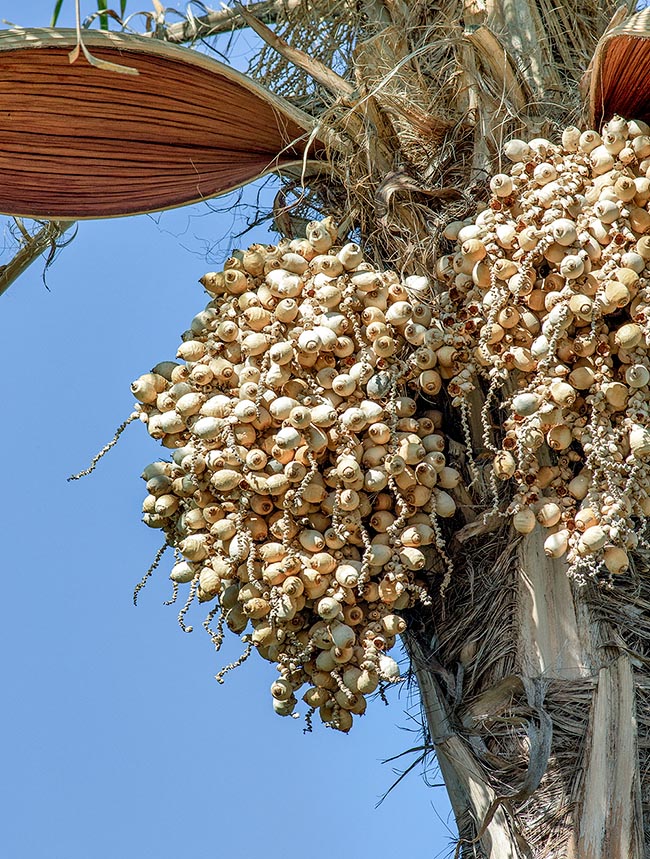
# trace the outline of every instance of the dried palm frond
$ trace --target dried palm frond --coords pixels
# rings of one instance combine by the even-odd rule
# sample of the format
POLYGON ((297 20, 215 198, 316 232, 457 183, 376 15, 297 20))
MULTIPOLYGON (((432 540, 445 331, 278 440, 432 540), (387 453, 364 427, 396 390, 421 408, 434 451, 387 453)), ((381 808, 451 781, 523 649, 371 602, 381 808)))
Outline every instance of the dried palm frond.
POLYGON ((128 76, 97 69, 82 58, 70 63, 68 53, 78 38, 73 30, 7 31, 0 36, 0 77, 3 83, 3 108, 12 117, 0 133, 0 212, 66 220, 153 211, 203 199, 231 190, 271 171, 294 165, 303 166, 303 160, 323 149, 312 118, 243 75, 204 55, 135 35, 90 31, 83 38, 99 62, 106 63, 116 59, 137 73, 128 76))
POLYGON ((638 83, 647 81, 650 70, 650 9, 645 9, 632 17, 607 30, 598 43, 585 83, 588 88, 590 124, 597 128, 615 113, 625 117, 633 117, 647 122, 650 117, 650 95, 647 86, 638 83))

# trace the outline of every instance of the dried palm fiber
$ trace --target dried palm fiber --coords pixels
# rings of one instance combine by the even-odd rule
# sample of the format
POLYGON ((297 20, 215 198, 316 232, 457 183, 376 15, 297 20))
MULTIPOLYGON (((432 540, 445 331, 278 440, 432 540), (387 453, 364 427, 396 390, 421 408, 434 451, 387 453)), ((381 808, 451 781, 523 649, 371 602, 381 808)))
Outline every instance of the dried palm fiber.
MULTIPOLYGON (((314 0, 310 3, 303 0, 286 0, 277 6, 275 31, 295 48, 303 50, 308 55, 340 73, 350 69, 350 59, 355 46, 366 26, 364 13, 360 4, 353 4, 346 0, 314 0)), ((305 70, 287 63, 283 57, 270 48, 264 48, 250 60, 248 72, 254 79, 267 82, 273 90, 313 113, 328 100, 328 94, 319 87, 305 70)))
MULTIPOLYGON (((484 844, 461 844, 460 856, 514 856, 557 857, 589 856, 646 857, 650 846, 649 812, 650 686, 646 664, 650 654, 650 589, 647 551, 636 553, 636 568, 629 580, 619 579, 613 589, 591 583, 572 596, 582 612, 588 612, 592 622, 580 624, 588 649, 600 658, 592 664, 574 664, 575 642, 557 642, 563 664, 534 679, 521 651, 519 566, 515 547, 498 534, 480 550, 494 566, 488 568, 483 560, 473 565, 471 544, 466 568, 456 577, 443 607, 438 603, 410 618, 407 642, 423 697, 423 704, 443 775, 465 755, 474 767, 474 787, 484 781, 493 796, 504 797, 504 827, 514 827, 522 852, 490 852, 484 844), (598 804, 599 823, 612 838, 614 827, 605 823, 605 814, 621 821, 620 845, 583 854, 592 803, 598 804), (624 747, 638 731, 638 771, 626 770, 616 788, 617 768, 607 765, 607 748, 624 747), (619 710, 620 733, 599 723, 597 708, 619 710), (539 758, 548 753, 544 773, 536 791, 523 791, 539 758), (637 842, 626 843, 624 819, 637 814, 637 842), (632 656, 634 691, 618 684, 628 669, 624 663, 632 656), (602 778, 590 760, 604 754, 602 778), (442 703, 444 718, 435 718, 434 700, 442 703), (447 733, 436 733, 443 723, 447 733), (605 789, 600 778, 610 781, 605 789), (492 622, 483 621, 488 612, 492 622)), ((479 828, 469 803, 457 817, 460 835, 470 840, 479 828)), ((552 600, 553 581, 547 577, 547 589, 552 600)), ((451 793, 456 810, 460 795, 451 793)), ((563 632, 569 640, 573 634, 568 626, 563 632)))
MULTIPOLYGON (((349 140, 353 154, 331 156, 336 176, 309 185, 313 195, 299 198, 313 208, 295 206, 296 223, 314 216, 314 208, 323 213, 344 212, 363 238, 366 251, 375 254, 375 262, 419 273, 431 268, 444 222, 472 211, 505 140, 528 129, 532 133, 546 133, 556 124, 578 119, 582 107, 577 85, 600 36, 617 8, 616 3, 554 3, 478 4, 449 0, 442 3, 364 4, 362 14, 351 4, 293 3, 276 30, 294 47, 303 47, 311 59, 331 63, 336 39, 308 44, 313 28, 328 22, 347 37, 337 45, 336 71, 355 87, 353 95, 329 92, 310 77, 308 64, 299 67, 268 45, 250 67, 270 89, 296 97, 303 108, 318 114, 321 126, 332 128, 349 140)), ((289 234, 286 217, 278 224, 289 234)), ((286 202, 281 195, 278 209, 286 202)))
POLYGON ((311 118, 240 73, 201 54, 150 39, 126 34, 86 31, 82 40, 100 60, 112 61, 140 72, 134 76, 96 69, 82 58, 70 64, 67 52, 77 43, 74 30, 9 31, 0 35, 0 104, 6 119, 0 132, 0 211, 28 216, 73 219, 131 214, 176 206, 224 193, 268 172, 301 163, 307 151, 311 158, 324 148, 318 140, 308 143, 314 124, 311 118))
POLYGON ((650 116, 650 93, 646 84, 650 70, 650 9, 645 9, 607 31, 599 41, 585 81, 589 88, 589 119, 592 127, 598 127, 615 113, 628 117, 633 116, 646 121, 650 116))
MULTIPOLYGON (((451 38, 456 43, 470 35, 476 27, 486 25, 498 35, 513 21, 531 24, 530 39, 538 45, 534 53, 525 49, 522 38, 514 47, 518 66, 528 75, 537 67, 542 70, 550 97, 567 93, 559 88, 568 82, 578 82, 592 54, 596 42, 620 4, 612 2, 564 2, 560 8, 550 0, 516 4, 520 8, 502 10, 499 2, 478 3, 449 0, 438 3, 422 0, 405 4, 372 3, 354 4, 340 0, 288 0, 277 8, 276 32, 291 44, 324 63, 352 81, 356 49, 365 41, 394 25, 409 47, 408 54, 421 47, 451 38)), ((270 48, 265 48, 250 61, 249 72, 252 76, 265 81, 269 87, 310 109, 327 96, 306 71, 290 64, 270 48)), ((447 70, 436 64, 434 54, 417 57, 417 68, 452 79, 459 71, 457 61, 451 61, 447 70)), ((490 60, 496 68, 500 59, 497 52, 490 60)), ((451 59, 456 45, 449 44, 451 59)))

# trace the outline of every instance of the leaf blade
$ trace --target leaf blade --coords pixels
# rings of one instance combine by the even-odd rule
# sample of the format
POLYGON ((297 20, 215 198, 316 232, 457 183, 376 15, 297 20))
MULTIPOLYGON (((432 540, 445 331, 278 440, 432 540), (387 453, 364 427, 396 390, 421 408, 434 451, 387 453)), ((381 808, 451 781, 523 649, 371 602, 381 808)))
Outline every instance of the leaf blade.
POLYGON ((50 24, 52 28, 56 27, 57 23, 63 4, 63 0, 56 0, 50 24))
MULTIPOLYGON (((100 29, 104 30, 108 30, 109 26, 108 21, 108 16, 104 14, 100 14, 100 29)), ((108 8, 107 4, 107 0, 97 0, 97 9, 99 13, 105 12, 108 8)))

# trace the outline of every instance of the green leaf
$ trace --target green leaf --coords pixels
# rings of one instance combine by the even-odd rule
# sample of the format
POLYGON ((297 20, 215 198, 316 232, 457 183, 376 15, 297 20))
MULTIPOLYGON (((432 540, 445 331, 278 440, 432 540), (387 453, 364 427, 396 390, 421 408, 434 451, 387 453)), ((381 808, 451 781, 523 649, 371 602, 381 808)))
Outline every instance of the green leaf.
MULTIPOLYGON (((108 19, 108 15, 100 15, 100 29, 105 30, 109 29, 108 19)), ((108 9, 107 0, 97 0, 97 7, 99 13, 108 9)))
POLYGON ((63 4, 63 0, 56 0, 55 6, 54 8, 50 25, 52 27, 56 27, 56 26, 60 13, 63 4))
POLYGON ((121 18, 124 18, 125 12, 126 12, 127 0, 120 0, 120 14, 121 18))

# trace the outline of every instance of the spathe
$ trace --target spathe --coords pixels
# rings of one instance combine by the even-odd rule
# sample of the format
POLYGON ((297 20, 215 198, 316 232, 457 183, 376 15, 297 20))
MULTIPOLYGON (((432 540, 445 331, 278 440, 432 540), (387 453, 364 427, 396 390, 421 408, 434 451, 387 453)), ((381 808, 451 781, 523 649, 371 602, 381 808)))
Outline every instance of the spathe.
POLYGON ((138 74, 118 74, 91 66, 82 55, 72 65, 67 54, 77 45, 76 31, 63 29, 8 30, 0 34, 0 213, 62 220, 106 217, 154 211, 190 203, 224 193, 267 173, 302 161, 306 154, 315 159, 324 146, 313 134, 313 119, 246 76, 202 54, 150 38, 114 32, 83 31, 83 43, 95 58, 137 69, 138 74))
POLYGON ((628 119, 640 119, 650 123, 650 88, 648 84, 650 73, 650 9, 645 9, 607 30, 598 42, 591 65, 584 82, 588 87, 588 98, 589 120, 592 128, 599 129, 602 124, 616 114, 628 119))

